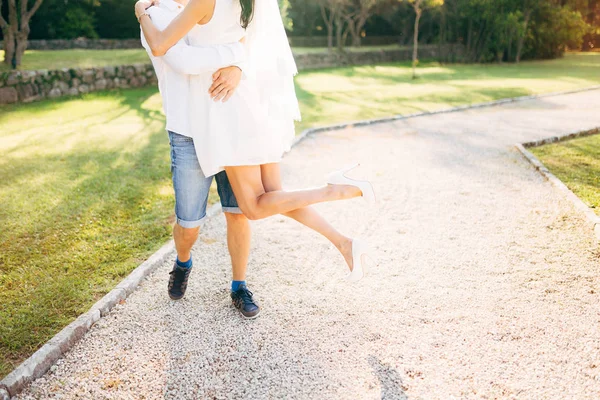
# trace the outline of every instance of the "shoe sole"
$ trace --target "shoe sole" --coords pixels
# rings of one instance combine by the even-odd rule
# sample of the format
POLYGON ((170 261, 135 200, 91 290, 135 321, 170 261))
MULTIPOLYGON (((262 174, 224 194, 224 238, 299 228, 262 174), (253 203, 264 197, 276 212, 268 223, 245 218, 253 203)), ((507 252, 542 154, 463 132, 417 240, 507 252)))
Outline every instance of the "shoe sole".
POLYGON ((259 309, 258 313, 253 316, 247 316, 242 313, 234 304, 231 304, 231 307, 235 309, 241 315, 243 319, 250 320, 251 320, 255 319, 259 317, 261 313, 261 310, 259 309))
POLYGON ((240 311, 240 313, 244 319, 249 320, 253 320, 259 317, 261 313, 260 310, 256 315, 252 316, 246 316, 242 313, 240 311))

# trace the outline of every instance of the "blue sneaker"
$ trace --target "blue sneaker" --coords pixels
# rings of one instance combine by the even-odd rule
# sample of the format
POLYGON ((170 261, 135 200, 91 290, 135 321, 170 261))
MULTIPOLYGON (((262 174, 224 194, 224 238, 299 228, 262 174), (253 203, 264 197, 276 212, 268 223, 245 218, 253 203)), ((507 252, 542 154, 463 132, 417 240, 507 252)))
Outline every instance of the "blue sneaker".
POLYGON ((249 291, 245 284, 241 284, 237 291, 232 291, 231 296, 233 304, 240 312, 244 318, 249 319, 253 319, 258 317, 260 313, 260 309, 258 305, 254 302, 253 297, 253 293, 249 291))
POLYGON ((168 287, 168 291, 169 297, 173 300, 178 300, 184 297, 187 288, 188 280, 192 268, 183 268, 177 265, 176 261, 173 270, 169 273, 170 277, 168 287))

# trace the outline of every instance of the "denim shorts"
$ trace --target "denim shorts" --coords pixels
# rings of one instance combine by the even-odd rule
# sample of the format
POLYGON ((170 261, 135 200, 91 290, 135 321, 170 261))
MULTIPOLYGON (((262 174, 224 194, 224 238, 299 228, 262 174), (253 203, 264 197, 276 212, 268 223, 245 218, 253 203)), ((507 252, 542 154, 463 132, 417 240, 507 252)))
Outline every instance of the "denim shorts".
MULTIPOLYGON (((205 177, 201 168, 197 157, 193 139, 173 132, 169 132, 169 138, 171 149, 171 169, 176 202, 175 209, 177 224, 184 228, 194 228, 200 226, 206 214, 209 192, 213 180, 213 176, 205 177)), ((214 176, 216 180, 223 212, 242 214, 225 171, 223 171, 214 176)))

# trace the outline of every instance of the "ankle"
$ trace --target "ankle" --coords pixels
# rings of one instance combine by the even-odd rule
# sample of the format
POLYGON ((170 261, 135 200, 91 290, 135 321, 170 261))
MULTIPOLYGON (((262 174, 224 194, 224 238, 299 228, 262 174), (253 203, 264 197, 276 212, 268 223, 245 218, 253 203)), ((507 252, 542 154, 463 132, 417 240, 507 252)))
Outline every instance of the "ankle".
POLYGON ((343 237, 342 239, 338 241, 335 245, 338 250, 342 252, 347 251, 345 250, 351 249, 352 245, 352 239, 351 239, 347 237, 343 237))
POLYGON ((181 261, 181 258, 178 256, 176 259, 176 263, 179 267, 188 269, 192 267, 192 260, 191 256, 187 258, 187 261, 181 261))
POLYGON ((339 200, 339 194, 338 185, 330 184, 329 184, 324 187, 323 188, 325 198, 335 200, 339 200))

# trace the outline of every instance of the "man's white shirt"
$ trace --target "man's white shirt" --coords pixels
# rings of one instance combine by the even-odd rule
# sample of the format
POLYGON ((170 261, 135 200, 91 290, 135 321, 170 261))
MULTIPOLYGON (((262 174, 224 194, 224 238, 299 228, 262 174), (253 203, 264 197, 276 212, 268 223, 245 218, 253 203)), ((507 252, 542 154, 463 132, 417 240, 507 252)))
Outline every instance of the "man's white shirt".
MULTIPOLYGON (((235 65, 241 65, 245 60, 246 54, 243 43, 198 47, 190 46, 187 37, 183 38, 162 57, 154 57, 142 31, 141 38, 142 44, 149 55, 155 70, 166 116, 166 129, 185 136, 192 136, 189 122, 190 112, 189 108, 190 96, 197 95, 209 96, 209 93, 192 93, 190 89, 189 75, 213 73, 222 68, 235 65)), ((158 6, 154 6, 148 9, 152 21, 159 30, 164 30, 181 11, 184 7, 172 0, 162 0, 158 6)))

